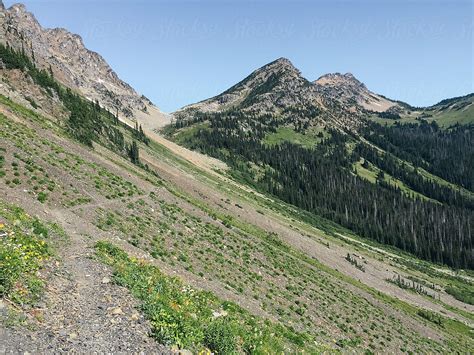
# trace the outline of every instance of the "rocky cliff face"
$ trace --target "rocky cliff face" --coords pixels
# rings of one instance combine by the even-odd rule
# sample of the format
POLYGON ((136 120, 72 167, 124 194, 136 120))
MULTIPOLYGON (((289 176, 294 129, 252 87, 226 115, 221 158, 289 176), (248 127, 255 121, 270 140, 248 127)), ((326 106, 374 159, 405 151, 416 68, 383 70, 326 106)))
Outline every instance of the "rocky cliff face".
POLYGON ((85 47, 81 37, 62 28, 45 29, 40 25, 33 15, 27 11, 24 5, 18 4, 6 9, 0 1, 0 41, 20 50, 23 48, 27 54, 33 58, 37 66, 53 71, 55 78, 67 86, 94 101, 98 100, 101 105, 113 112, 118 112, 118 116, 133 119, 137 116, 143 117, 147 115, 150 120, 163 119, 164 115, 146 98, 140 95, 129 85, 121 80, 102 57, 97 53, 89 50, 85 47))
POLYGON ((383 112, 396 105, 396 103, 391 101, 368 90, 366 86, 358 80, 350 73, 343 74, 337 73, 332 74, 327 74, 314 81, 314 83, 318 88, 318 90, 322 95, 337 101, 346 108, 355 110, 357 105, 368 111, 383 112))
POLYGON ((328 74, 313 82, 307 81, 288 59, 281 58, 266 65, 255 71, 243 80, 219 95, 195 104, 187 106, 173 114, 178 119, 184 119, 191 118, 197 112, 207 112, 238 111, 255 116, 269 114, 280 120, 298 127, 323 126, 335 126, 346 129, 354 129, 363 122, 363 118, 370 112, 383 112, 398 104, 371 92, 351 74, 328 74))

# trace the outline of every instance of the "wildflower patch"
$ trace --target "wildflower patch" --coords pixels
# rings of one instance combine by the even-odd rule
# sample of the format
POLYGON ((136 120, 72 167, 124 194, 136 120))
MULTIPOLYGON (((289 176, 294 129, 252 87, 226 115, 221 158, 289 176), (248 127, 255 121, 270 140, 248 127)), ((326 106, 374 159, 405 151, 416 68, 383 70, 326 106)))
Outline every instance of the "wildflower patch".
POLYGON ((38 273, 45 261, 49 259, 52 254, 47 242, 48 234, 48 228, 37 219, 29 216, 20 208, 14 207, 0 201, 0 217, 2 221, 2 227, 0 230, 0 298, 5 298, 16 304, 22 305, 27 304, 32 304, 37 301, 41 294, 43 289, 43 282, 38 273))

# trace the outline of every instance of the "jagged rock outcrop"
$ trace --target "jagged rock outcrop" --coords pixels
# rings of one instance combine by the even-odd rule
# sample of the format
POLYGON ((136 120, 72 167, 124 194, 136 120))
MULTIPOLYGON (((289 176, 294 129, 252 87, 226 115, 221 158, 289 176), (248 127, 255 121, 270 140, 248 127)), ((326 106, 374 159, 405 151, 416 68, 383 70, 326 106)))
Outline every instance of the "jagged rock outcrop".
POLYGON ((81 37, 61 28, 45 29, 39 24, 34 15, 27 11, 24 5, 16 4, 7 9, 0 3, 0 42, 6 43, 19 50, 23 49, 35 62, 37 66, 53 71, 55 78, 72 89, 77 91, 91 100, 97 101, 112 112, 118 112, 119 116, 134 119, 137 115, 141 117, 148 116, 150 120, 163 119, 164 115, 145 97, 138 94, 133 88, 118 77, 101 55, 86 48, 81 37))
POLYGON ((354 106, 359 106, 369 111, 382 112, 387 110, 392 107, 397 105, 396 103, 369 91, 365 85, 358 80, 350 73, 343 74, 337 73, 331 73, 322 76, 314 82, 321 94, 327 97, 338 101, 344 106, 349 109, 351 108, 356 109, 354 106))

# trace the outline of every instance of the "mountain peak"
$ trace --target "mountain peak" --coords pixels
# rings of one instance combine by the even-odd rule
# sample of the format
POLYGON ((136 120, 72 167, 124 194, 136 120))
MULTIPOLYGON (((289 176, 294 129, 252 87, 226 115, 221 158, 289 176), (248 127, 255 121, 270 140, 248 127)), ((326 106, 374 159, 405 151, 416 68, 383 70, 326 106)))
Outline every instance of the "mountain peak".
POLYGON ((277 116, 289 116, 285 111, 291 112, 296 107, 302 112, 309 110, 313 112, 334 111, 334 115, 344 116, 346 112, 354 117, 354 112, 371 111, 384 111, 395 105, 395 103, 371 92, 351 73, 332 73, 324 75, 312 83, 303 77, 298 69, 294 67, 289 59, 281 57, 257 69, 244 79, 217 96, 185 107, 175 113, 181 117, 196 111, 207 112, 218 112, 238 108, 243 112, 262 114, 273 114, 277 116), (338 109, 334 109, 334 103, 337 103, 338 109))
POLYGON ((33 16, 33 14, 27 11, 26 7, 24 4, 20 3, 16 3, 12 5, 8 10, 12 11, 12 10, 17 12, 18 13, 26 13, 31 16, 33 16))
POLYGON ((284 57, 281 57, 267 64, 268 65, 276 64, 279 65, 289 65, 293 66, 293 65, 289 59, 284 57))
POLYGON ((342 73, 330 73, 322 76, 313 82, 313 83, 323 96, 340 102, 343 106, 350 107, 356 104, 369 111, 381 112, 385 111, 396 104, 396 103, 387 99, 368 90, 366 86, 350 73, 340 74, 342 73))
POLYGON ((0 10, 2 15, 0 19, 0 43, 7 43, 16 49, 27 48, 27 53, 35 56, 35 64, 44 69, 51 68, 56 79, 66 86, 81 93, 90 100, 99 101, 102 106, 113 112, 130 119, 135 119, 139 117, 154 118, 162 115, 158 109, 145 100, 129 85, 118 77, 101 55, 86 48, 80 35, 72 33, 63 28, 55 28, 51 29, 43 28, 32 13, 31 14, 23 4, 14 4, 9 9, 2 8, 0 2, 0 10))
POLYGON ((263 66, 255 71, 254 73, 268 72, 278 74, 287 74, 289 73, 296 76, 300 76, 301 74, 299 70, 295 67, 289 59, 281 57, 263 66))
POLYGON ((352 73, 348 73, 342 74, 337 72, 333 73, 326 74, 314 81, 314 84, 325 86, 327 85, 332 86, 337 86, 348 85, 357 86, 365 88, 365 85, 358 80, 352 73))
POLYGON ((304 88, 308 86, 309 82, 301 76, 300 71, 286 58, 281 57, 257 69, 244 79, 217 96, 211 98, 185 107, 179 111, 199 110, 204 112, 213 111, 221 111, 233 106, 238 105, 244 109, 253 112, 261 112, 270 113, 279 111, 279 107, 292 105, 296 106, 301 105, 303 100, 298 95, 304 88))

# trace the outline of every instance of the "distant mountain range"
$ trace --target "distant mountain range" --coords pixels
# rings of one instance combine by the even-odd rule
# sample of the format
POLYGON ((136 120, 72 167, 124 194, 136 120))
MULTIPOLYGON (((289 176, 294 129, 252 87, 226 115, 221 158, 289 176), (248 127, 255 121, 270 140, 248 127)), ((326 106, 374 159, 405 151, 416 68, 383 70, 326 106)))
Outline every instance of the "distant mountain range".
MULTIPOLYGON (((297 122, 308 127, 334 125, 348 129, 359 127, 364 118, 400 118, 412 121, 419 117, 438 120, 441 124, 466 123, 470 122, 474 109, 472 96, 449 99, 426 109, 415 108, 405 103, 390 99, 372 92, 350 73, 342 74, 337 73, 324 75, 312 82, 303 77, 288 59, 280 58, 256 70, 246 78, 224 92, 212 98, 185 107, 174 113, 175 117, 183 117, 194 112, 222 112, 232 107, 254 115, 265 114, 277 114, 281 120, 297 122)), ((73 34, 62 28, 44 29, 30 12, 21 4, 16 4, 7 9, 0 1, 0 43, 5 43, 31 56, 37 66, 52 71, 57 80, 93 101, 98 101, 102 106, 128 120, 138 118, 142 121, 150 122, 150 126, 161 126, 169 121, 169 117, 163 113, 146 97, 137 93, 130 85, 121 80, 100 54, 87 49, 79 35, 73 34)))
POLYGON ((243 80, 217 96, 186 106, 174 113, 176 119, 186 119, 198 113, 224 112, 231 110, 237 110, 255 116, 270 114, 278 117, 282 122, 308 128, 317 126, 326 127, 332 126, 350 130, 359 127, 369 118, 380 122, 399 119, 401 123, 423 118, 429 120, 435 120, 442 125, 474 122, 473 94, 456 98, 444 100, 437 104, 426 108, 416 108, 406 103, 390 99, 372 92, 350 73, 343 74, 337 73, 327 74, 311 82, 304 78, 288 59, 280 58, 256 70, 243 80))

